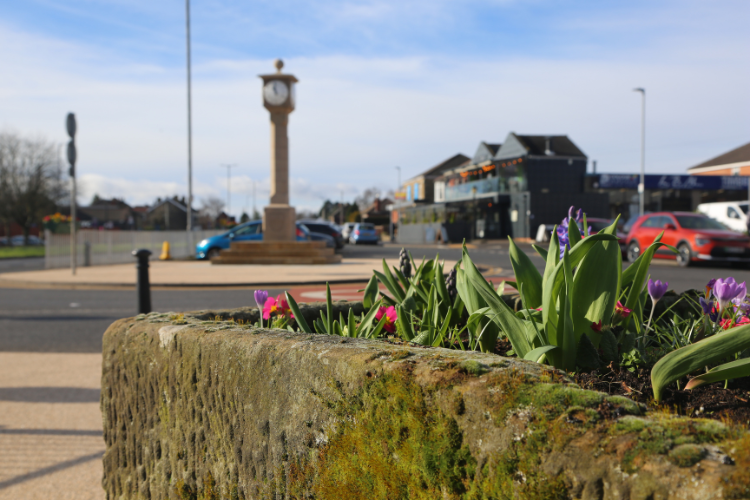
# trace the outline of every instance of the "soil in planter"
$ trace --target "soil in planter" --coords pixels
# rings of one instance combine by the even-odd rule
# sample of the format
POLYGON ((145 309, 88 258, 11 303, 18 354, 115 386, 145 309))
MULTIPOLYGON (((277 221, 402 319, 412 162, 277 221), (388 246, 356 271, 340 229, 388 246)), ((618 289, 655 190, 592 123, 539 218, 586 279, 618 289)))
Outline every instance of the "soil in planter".
MULTIPOLYGON (((664 408, 672 409, 680 415, 731 421, 739 424, 750 425, 750 376, 731 381, 724 390, 724 382, 706 385, 690 391, 678 390, 676 384, 672 384, 664 390, 664 397, 661 404, 654 403, 649 369, 641 368, 634 372, 613 367, 591 372, 577 374, 572 377, 582 388, 599 391, 612 395, 621 395, 645 404, 651 409, 664 408)), ((494 353, 504 357, 513 347, 506 339, 498 339, 494 353)), ((684 387, 687 382, 687 378, 680 380, 680 386, 684 387)))
MULTIPOLYGON (((672 384, 664 390, 664 396, 661 404, 654 403, 649 369, 641 368, 634 372, 614 367, 592 372, 575 374, 573 378, 582 388, 600 391, 612 395, 622 395, 643 403, 653 409, 660 408, 670 408, 680 415, 729 421, 746 425, 750 424, 750 376, 730 381, 726 390, 723 382, 703 386, 689 391, 678 390, 676 384, 672 384)), ((687 378, 680 380, 680 386, 684 387, 687 382, 687 378)))

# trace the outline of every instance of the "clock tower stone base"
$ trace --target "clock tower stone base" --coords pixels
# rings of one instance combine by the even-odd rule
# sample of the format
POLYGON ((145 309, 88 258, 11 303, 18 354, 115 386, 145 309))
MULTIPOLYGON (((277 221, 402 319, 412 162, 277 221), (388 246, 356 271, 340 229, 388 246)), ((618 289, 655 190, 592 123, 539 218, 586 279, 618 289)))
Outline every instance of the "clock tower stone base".
POLYGON ((263 240, 270 242, 296 242, 295 210, 294 207, 288 205, 276 204, 271 204, 264 207, 263 226, 263 240))

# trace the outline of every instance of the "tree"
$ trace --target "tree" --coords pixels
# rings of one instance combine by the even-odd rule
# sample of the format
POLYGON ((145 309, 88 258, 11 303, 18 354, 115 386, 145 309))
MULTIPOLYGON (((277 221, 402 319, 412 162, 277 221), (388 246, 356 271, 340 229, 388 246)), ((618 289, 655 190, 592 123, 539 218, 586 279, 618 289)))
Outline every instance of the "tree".
POLYGON ((381 193, 380 189, 376 187, 366 189, 359 197, 355 198, 355 202, 359 208, 359 211, 362 213, 366 212, 367 210, 374 201, 380 197, 381 193))
POLYGON ((21 137, 15 133, 3 132, 0 136, 0 217, 8 227, 12 223, 16 223, 23 229, 24 243, 28 244, 29 232, 33 224, 40 224, 44 215, 54 211, 59 203, 66 195, 65 187, 63 182, 55 145, 43 139, 30 139, 21 137))
POLYGON ((245 212, 243 210, 243 212, 240 219, 240 223, 250 222, 250 218, 249 215, 245 212))

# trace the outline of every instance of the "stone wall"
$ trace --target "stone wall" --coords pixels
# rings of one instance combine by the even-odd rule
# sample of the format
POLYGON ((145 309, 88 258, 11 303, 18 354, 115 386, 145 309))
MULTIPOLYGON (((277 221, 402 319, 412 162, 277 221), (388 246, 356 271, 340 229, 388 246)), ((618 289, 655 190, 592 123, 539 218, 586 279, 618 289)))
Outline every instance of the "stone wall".
POLYGON ((106 443, 103 484, 109 499, 303 499, 521 498, 528 499, 679 499, 746 498, 750 473, 750 440, 742 432, 713 421, 677 418, 667 413, 645 416, 641 407, 627 399, 579 389, 560 373, 539 364, 485 354, 407 345, 396 341, 375 341, 257 329, 242 325, 258 312, 239 310, 178 315, 157 313, 117 321, 105 332, 101 403, 106 443))

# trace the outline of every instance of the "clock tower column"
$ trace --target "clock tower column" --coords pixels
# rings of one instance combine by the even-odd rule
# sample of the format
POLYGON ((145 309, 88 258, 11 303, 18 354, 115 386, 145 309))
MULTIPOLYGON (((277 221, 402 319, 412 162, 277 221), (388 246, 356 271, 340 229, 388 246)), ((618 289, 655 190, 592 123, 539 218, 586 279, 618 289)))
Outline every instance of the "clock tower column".
POLYGON ((294 207, 289 206, 289 158, 287 126, 289 114, 294 110, 295 84, 298 80, 292 75, 282 74, 283 62, 276 59, 275 64, 278 73, 269 75, 261 75, 264 84, 263 89, 264 107, 270 111, 271 133, 271 181, 270 204, 264 208, 263 223, 264 241, 271 242, 296 241, 295 213, 294 207))

